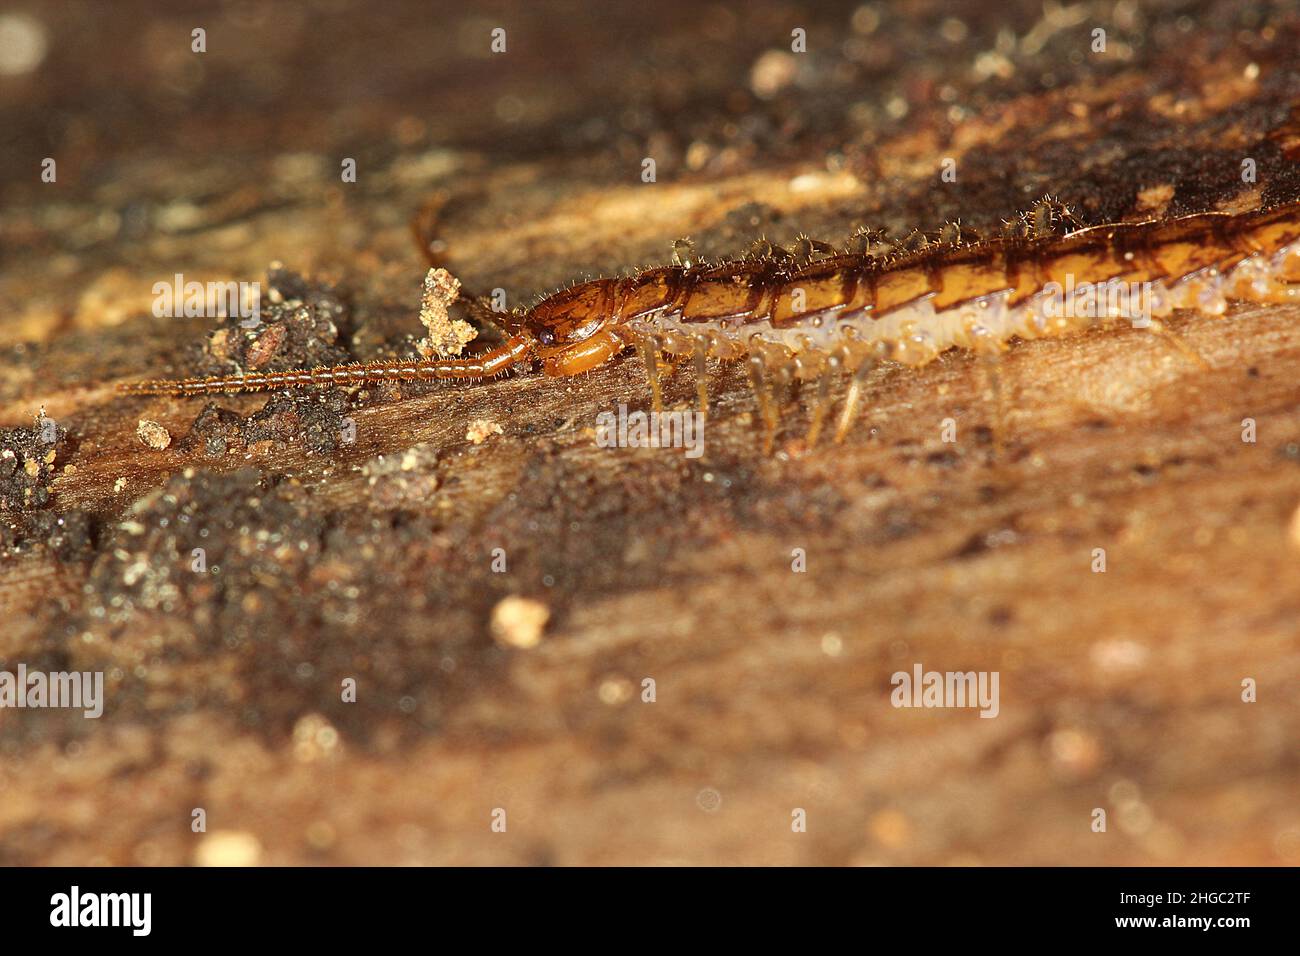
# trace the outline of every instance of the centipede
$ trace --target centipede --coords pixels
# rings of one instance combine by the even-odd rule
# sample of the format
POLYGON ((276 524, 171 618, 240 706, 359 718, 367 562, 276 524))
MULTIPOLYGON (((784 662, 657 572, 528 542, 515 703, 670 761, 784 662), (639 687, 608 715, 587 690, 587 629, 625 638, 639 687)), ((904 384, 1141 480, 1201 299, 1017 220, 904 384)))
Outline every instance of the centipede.
POLYGON ((372 362, 209 377, 123 383, 117 387, 126 394, 187 396, 396 381, 485 380, 516 369, 539 370, 547 380, 577 376, 635 353, 644 364, 651 408, 662 412, 661 368, 692 362, 700 412, 709 412, 710 363, 746 363, 769 453, 778 425, 778 394, 782 384, 813 385, 807 443, 814 447, 832 414, 833 383, 848 380, 833 439, 843 443, 855 422, 870 371, 886 362, 918 370, 949 350, 965 350, 987 361, 990 369, 1015 340, 1065 337, 1132 318, 1128 310, 1106 301, 1085 309, 1062 308, 1062 292, 1118 282, 1140 284, 1146 293, 1146 328, 1201 364, 1205 363, 1164 321, 1181 310, 1223 317, 1231 302, 1300 303, 1300 201, 1244 212, 1207 212, 1166 219, 1086 225, 1062 202, 1048 195, 986 236, 953 221, 934 232, 858 229, 842 247, 801 236, 790 250, 759 239, 745 256, 719 261, 696 261, 690 242, 675 242, 672 264, 643 269, 632 275, 584 280, 498 317, 505 341, 474 357, 372 362))

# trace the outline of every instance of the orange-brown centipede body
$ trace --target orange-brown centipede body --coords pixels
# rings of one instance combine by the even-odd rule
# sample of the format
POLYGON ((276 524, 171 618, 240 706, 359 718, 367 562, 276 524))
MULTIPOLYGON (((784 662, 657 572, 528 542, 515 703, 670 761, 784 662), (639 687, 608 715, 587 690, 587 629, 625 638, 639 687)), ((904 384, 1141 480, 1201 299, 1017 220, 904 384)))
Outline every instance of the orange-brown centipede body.
MULTIPOLYGON (((807 239, 792 255, 758 242, 755 255, 709 265, 678 256, 679 264, 579 283, 505 316, 506 343, 474 358, 371 363, 211 378, 131 383, 119 387, 127 393, 188 395, 391 380, 482 379, 533 361, 550 377, 570 376, 594 369, 635 347, 644 358, 655 408, 661 407, 656 363, 661 352, 693 357, 702 405, 707 405, 707 359, 747 360, 770 436, 774 423, 764 385, 775 377, 805 379, 854 372, 837 433, 841 440, 852 421, 865 370, 885 359, 920 368, 949 348, 965 348, 987 357, 997 356, 1012 339, 1062 336, 1099 324, 1133 317, 1133 300, 1097 302, 1097 287, 1137 289, 1143 318, 1152 330, 1169 336, 1160 320, 1178 308, 1222 315, 1229 300, 1300 302, 1300 202, 1244 213, 1204 213, 1169 220, 1082 226, 1064 205, 1047 197, 992 237, 982 239, 958 224, 896 240, 881 232, 859 231, 843 251, 807 239), (1074 307, 1091 295, 1093 308, 1074 307)), ((825 408, 815 411, 810 441, 815 441, 825 408)))

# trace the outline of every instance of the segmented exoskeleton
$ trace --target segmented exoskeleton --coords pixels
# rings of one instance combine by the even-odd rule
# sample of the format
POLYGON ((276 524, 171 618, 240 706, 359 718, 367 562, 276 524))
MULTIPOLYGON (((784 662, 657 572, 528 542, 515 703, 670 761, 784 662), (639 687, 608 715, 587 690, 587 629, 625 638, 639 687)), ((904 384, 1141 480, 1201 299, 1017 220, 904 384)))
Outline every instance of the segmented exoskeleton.
POLYGON ((830 405, 830 383, 841 372, 852 375, 835 437, 842 441, 854 418, 868 370, 884 360, 919 368, 954 346, 994 360, 1012 339, 1068 335, 1093 325, 1133 318, 1132 303, 1075 309, 1071 298, 1110 281, 1143 284, 1143 316, 1151 329, 1196 358, 1160 321, 1181 307, 1221 316, 1231 299, 1300 303, 1300 202, 1241 214, 1208 213, 1167 220, 1082 227, 1064 205, 1047 197, 988 239, 952 222, 939 231, 896 238, 879 231, 859 231, 842 250, 804 238, 789 252, 760 241, 751 256, 712 264, 692 263, 679 242, 674 265, 580 283, 502 317, 508 338, 502 345, 475 358, 382 362, 198 379, 133 383, 120 386, 127 393, 191 395, 325 384, 484 378, 536 360, 548 377, 570 376, 591 370, 634 348, 644 360, 655 411, 662 407, 657 360, 664 354, 693 357, 701 411, 707 411, 708 359, 747 360, 770 446, 777 425, 773 384, 793 378, 819 380, 808 443, 815 443, 830 405))

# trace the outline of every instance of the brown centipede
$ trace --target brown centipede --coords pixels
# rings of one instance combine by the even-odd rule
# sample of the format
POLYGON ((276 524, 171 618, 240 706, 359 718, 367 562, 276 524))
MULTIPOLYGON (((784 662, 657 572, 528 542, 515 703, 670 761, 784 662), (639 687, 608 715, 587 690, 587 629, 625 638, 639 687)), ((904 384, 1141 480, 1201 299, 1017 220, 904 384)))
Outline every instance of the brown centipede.
POLYGON ((952 222, 936 232, 893 237, 882 231, 859 230, 841 250, 803 237, 790 252, 760 241, 750 255, 717 263, 693 263, 676 248, 673 265, 579 283, 502 317, 506 342, 474 358, 381 362, 170 381, 148 381, 118 386, 124 393, 190 395, 341 383, 486 378, 522 365, 537 363, 547 377, 571 376, 592 370, 635 348, 644 359, 654 410, 663 409, 657 365, 662 353, 693 358, 701 412, 708 411, 708 360, 747 361, 770 448, 777 425, 772 389, 777 380, 818 380, 808 444, 815 444, 830 404, 830 383, 840 373, 851 376, 835 437, 842 442, 853 421, 868 371, 884 360, 920 368, 953 347, 995 359, 1012 340, 1062 336, 1131 316, 1132 308, 1096 302, 1095 288, 1106 283, 1142 284, 1149 328, 1196 358, 1160 321, 1178 308, 1223 315, 1229 301, 1300 302, 1300 201, 1245 213, 1203 213, 1165 220, 1083 226, 1061 202, 1046 197, 987 238, 952 222), (1094 307, 1075 309, 1070 298, 1092 288, 1094 307))

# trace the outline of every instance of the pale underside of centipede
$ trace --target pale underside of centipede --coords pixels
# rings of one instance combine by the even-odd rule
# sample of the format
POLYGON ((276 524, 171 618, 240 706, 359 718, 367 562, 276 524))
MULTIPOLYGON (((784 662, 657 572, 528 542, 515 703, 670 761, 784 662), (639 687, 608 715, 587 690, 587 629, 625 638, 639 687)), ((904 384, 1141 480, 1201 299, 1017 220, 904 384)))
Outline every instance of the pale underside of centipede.
POLYGON ((552 378, 587 372, 636 347, 645 361, 654 408, 660 410, 659 362, 662 355, 693 357, 702 412, 707 410, 708 359, 747 360, 770 443, 776 425, 772 383, 792 379, 820 381, 809 440, 815 443, 828 403, 830 382, 844 372, 852 375, 836 437, 842 441, 853 419, 867 371, 884 360, 920 368, 948 349, 961 348, 993 360, 1014 340, 1064 336, 1127 319, 1150 329, 1197 359, 1161 321, 1180 308, 1221 316, 1231 301, 1300 302, 1300 202, 1244 213, 1208 213, 1167 220, 1080 227, 1066 206, 1046 198, 989 239, 957 225, 895 239, 882 232, 858 231, 843 250, 802 239, 795 254, 758 242, 753 256, 716 263, 694 263, 678 251, 675 265, 645 270, 634 276, 585 281, 502 318, 509 339, 501 346, 474 358, 380 362, 180 380, 129 383, 119 387, 126 393, 188 395, 339 384, 487 378, 536 360, 552 378))

